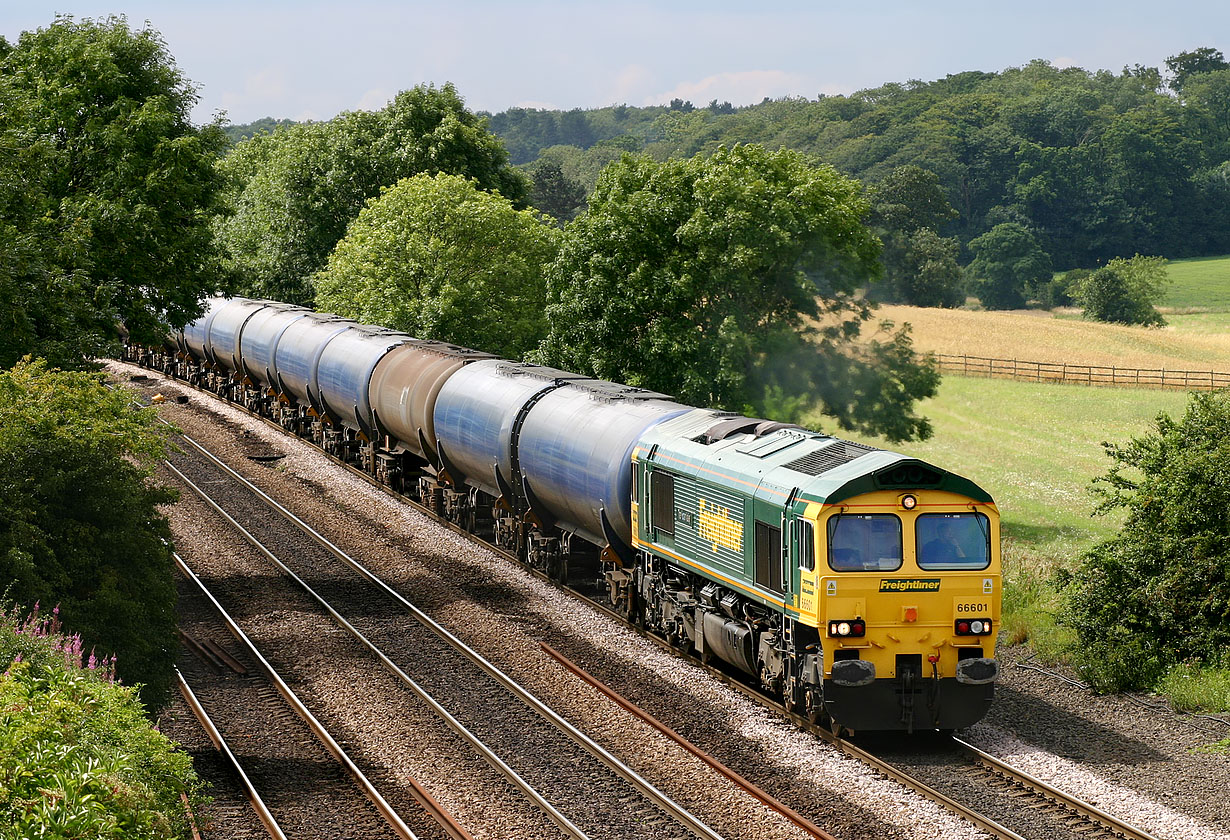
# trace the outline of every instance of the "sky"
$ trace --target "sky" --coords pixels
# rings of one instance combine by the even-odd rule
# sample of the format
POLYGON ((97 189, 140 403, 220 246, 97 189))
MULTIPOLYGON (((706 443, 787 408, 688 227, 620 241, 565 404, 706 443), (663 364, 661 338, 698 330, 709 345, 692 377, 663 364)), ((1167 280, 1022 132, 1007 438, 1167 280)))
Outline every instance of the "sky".
POLYGON ((193 121, 204 124, 220 113, 227 122, 244 123, 263 117, 323 120, 347 110, 380 108, 399 91, 421 83, 453 82, 471 110, 497 112, 512 107, 560 108, 664 104, 677 97, 703 105, 714 99, 743 106, 770 97, 846 94, 894 81, 931 80, 968 70, 997 71, 1041 58, 1057 65, 1121 71, 1126 65, 1162 66, 1166 57, 1205 45, 1230 54, 1230 5, 1224 0, 1008 2, 780 0, 637 2, 442 0, 434 3, 301 0, 0 0, 0 35, 13 42, 24 31, 48 25, 59 14, 95 18, 123 14, 136 29, 147 22, 162 35, 180 70, 199 90, 193 121))

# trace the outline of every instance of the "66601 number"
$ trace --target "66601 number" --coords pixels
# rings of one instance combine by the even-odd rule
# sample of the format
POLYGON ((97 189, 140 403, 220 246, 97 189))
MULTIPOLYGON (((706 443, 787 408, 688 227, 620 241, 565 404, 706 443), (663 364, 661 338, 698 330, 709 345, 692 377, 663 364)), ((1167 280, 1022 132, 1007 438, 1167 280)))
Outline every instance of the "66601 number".
POLYGON ((989 605, 984 603, 958 603, 956 609, 957 613, 984 613, 989 612, 989 605))

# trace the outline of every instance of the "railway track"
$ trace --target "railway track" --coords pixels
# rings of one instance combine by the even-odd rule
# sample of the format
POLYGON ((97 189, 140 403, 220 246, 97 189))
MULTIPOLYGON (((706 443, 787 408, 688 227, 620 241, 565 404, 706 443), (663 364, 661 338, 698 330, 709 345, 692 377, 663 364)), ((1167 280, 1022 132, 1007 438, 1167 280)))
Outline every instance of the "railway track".
POLYGON ((199 460, 177 457, 170 467, 178 479, 222 516, 269 561, 274 563, 393 675, 551 820, 563 837, 618 837, 705 838, 715 840, 720 836, 575 727, 346 554, 191 439, 184 440, 215 467, 212 475, 199 460), (233 497, 227 508, 214 497, 225 480, 243 487, 259 504, 236 514, 233 497), (371 620, 373 595, 412 617, 414 622, 393 624, 371 620), (373 586, 357 588, 338 578, 339 561, 353 582, 356 573, 373 586), (294 547, 279 559, 269 543, 294 547), (395 645, 399 652, 390 656, 381 648, 395 645))
MULTIPOLYGON (((285 840, 284 825, 293 837, 328 825, 331 815, 346 814, 345 824, 336 824, 337 836, 347 836, 420 840, 325 726, 321 724, 182 558, 176 555, 176 565, 190 586, 181 603, 195 632, 211 634, 200 643, 190 634, 188 648, 198 654, 203 667, 220 662, 230 668, 226 680, 210 679, 197 668, 197 674, 178 672, 179 690, 211 740, 233 768, 262 825, 275 840, 285 840), (233 655, 212 637, 227 632, 241 648, 233 655), (240 759, 224 732, 230 730, 243 743, 246 761, 240 759), (207 686, 199 698, 188 680, 207 686), (304 789, 311 789, 311 798, 303 797, 304 789), (253 727, 253 720, 266 722, 253 727)), ((473 840, 466 832, 459 830, 446 833, 456 840, 473 840)), ((438 809, 431 816, 448 824, 450 817, 438 809)))
MULTIPOLYGON (((783 707, 720 668, 686 655, 690 662, 746 696, 788 718, 800 728, 823 739, 882 774, 901 783, 995 837, 1016 840, 1030 840, 1034 837, 1108 838, 1121 837, 1130 840, 1153 840, 1152 835, 1129 825, 1095 807, 1029 776, 957 739, 953 739, 949 748, 964 755, 966 763, 965 778, 985 787, 991 796, 1001 796, 1005 813, 1029 813, 1023 833, 1019 833, 912 775, 894 763, 796 715, 789 714, 783 707), (1040 816, 1049 823, 1041 833, 1032 833, 1040 816)), ((559 584, 544 574, 524 566, 513 556, 437 515, 416 501, 392 490, 353 465, 318 450, 331 461, 368 483, 436 521, 458 535, 502 557, 635 630, 622 616, 589 594, 559 584)), ((641 634, 650 641, 677 656, 683 655, 664 640, 650 634, 641 634)), ((283 432, 278 425, 232 401, 227 403, 283 432)))

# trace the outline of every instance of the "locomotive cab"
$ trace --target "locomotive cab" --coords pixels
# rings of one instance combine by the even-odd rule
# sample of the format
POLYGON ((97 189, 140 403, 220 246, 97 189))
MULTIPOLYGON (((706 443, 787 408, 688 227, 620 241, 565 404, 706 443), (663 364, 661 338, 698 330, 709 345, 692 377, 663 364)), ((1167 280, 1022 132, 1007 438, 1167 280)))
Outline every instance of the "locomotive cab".
POLYGON ((993 504, 950 492, 923 490, 909 492, 877 491, 829 505, 810 505, 806 517, 814 522, 815 545, 814 560, 803 559, 800 570, 800 613, 815 617, 822 653, 824 709, 846 728, 955 729, 970 725, 984 716, 991 702, 998 666, 994 658, 996 633, 999 627, 1001 584, 998 512, 993 504))
POLYGON ((659 424, 643 437, 635 453, 632 520, 638 570, 634 595, 618 602, 677 646, 694 648, 703 658, 717 658, 758 679, 763 690, 781 697, 790 710, 852 730, 956 729, 971 725, 987 713, 998 672, 993 650, 1000 617, 999 517, 992 498, 971 480, 903 455, 801 429, 697 411, 659 424))

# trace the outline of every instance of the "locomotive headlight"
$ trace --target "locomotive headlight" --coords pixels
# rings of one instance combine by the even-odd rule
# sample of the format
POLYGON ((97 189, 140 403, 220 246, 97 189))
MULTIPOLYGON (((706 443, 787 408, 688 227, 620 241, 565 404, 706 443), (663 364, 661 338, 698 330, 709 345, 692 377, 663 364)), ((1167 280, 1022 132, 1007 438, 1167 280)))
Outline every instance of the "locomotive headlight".
POLYGON ((838 634, 842 636, 848 636, 850 632, 850 624, 846 622, 842 622, 837 625, 838 634))
POLYGON ((981 635, 984 629, 984 625, 982 621, 978 620, 973 620, 970 625, 970 631, 975 635, 981 635))
POLYGON ((900 500, 901 507, 908 511, 916 508, 917 504, 917 500, 915 496, 910 494, 908 494, 901 497, 900 500))

